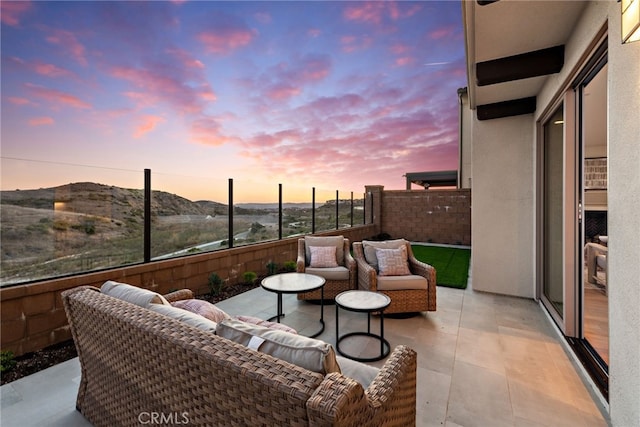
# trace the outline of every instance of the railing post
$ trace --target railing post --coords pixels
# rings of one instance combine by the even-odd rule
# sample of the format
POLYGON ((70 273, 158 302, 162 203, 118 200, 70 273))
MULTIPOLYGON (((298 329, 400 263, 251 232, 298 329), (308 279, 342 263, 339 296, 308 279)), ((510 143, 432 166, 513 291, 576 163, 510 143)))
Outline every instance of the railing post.
POLYGON ((367 211, 366 206, 366 196, 367 192, 363 193, 363 225, 366 225, 366 215, 367 211))
POLYGON ((350 226, 353 227, 354 223, 353 218, 354 220, 354 200, 353 191, 351 191, 351 196, 350 215, 350 226))
POLYGON ((144 250, 143 255, 143 261, 146 263, 150 262, 151 258, 151 199, 152 195, 151 188, 151 169, 144 169, 144 204, 143 237, 143 246, 144 250))
POLYGON ((234 217, 233 213, 234 209, 233 202, 233 180, 231 177, 228 181, 228 243, 228 247, 233 249, 234 237, 234 232, 233 221, 234 217))
POLYGON ((315 187, 312 187, 312 227, 311 234, 315 234, 315 187))
POLYGON ((338 230, 339 228, 339 190, 336 190, 336 218, 335 225, 336 225, 335 229, 338 230))
POLYGON ((281 183, 277 185, 279 185, 279 240, 282 240, 283 222, 283 188, 281 183))

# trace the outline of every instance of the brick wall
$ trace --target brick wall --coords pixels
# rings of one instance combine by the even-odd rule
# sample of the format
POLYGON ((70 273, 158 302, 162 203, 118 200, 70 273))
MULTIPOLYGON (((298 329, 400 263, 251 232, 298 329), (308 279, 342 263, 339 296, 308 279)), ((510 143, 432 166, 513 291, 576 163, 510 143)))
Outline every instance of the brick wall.
POLYGON ((465 245, 471 245, 471 189, 460 189, 458 190, 421 190, 381 191, 381 203, 380 224, 382 230, 394 238, 403 238, 413 241, 465 245))
MULTIPOLYGON (((0 288, 1 342, 1 350, 12 350, 16 356, 39 350, 48 346, 71 339, 71 335, 61 299, 61 292, 82 285, 89 285, 100 287, 107 279, 127 283, 164 294, 176 289, 189 288, 197 294, 208 293, 208 277, 213 272, 218 273, 223 280, 229 279, 229 283, 233 284, 242 280, 242 274, 247 271, 252 271, 260 275, 267 274, 266 265, 270 260, 280 265, 287 261, 295 261, 297 256, 297 237, 240 247, 128 267, 23 285, 0 288)), ((332 235, 341 234, 353 241, 358 241, 373 235, 374 225, 367 225, 323 233, 317 235, 332 235)))

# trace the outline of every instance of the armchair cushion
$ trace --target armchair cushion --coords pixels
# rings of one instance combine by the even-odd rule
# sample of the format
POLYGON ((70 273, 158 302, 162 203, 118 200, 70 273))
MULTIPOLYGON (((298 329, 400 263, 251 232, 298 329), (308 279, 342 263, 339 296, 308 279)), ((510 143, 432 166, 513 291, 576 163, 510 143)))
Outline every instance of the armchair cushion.
POLYGON ((397 249, 384 249, 376 248, 376 256, 378 260, 379 272, 379 276, 402 276, 411 274, 407 261, 408 257, 406 247, 404 245, 397 249))
POLYGON ((404 276, 378 276, 377 283, 377 290, 381 291, 388 290, 386 291, 397 290, 418 290, 422 289, 424 290, 428 289, 428 282, 426 278, 418 275, 406 275, 404 276))
POLYGON ((315 268, 327 268, 338 267, 336 256, 337 247, 333 246, 309 246, 310 254, 310 261, 309 266, 315 268))
POLYGON ((332 246, 336 248, 336 258, 338 265, 344 266, 344 238, 341 234, 340 236, 304 236, 305 246, 305 261, 306 265, 310 265, 311 259, 311 252, 310 247, 332 246))
POLYGON ((345 267, 341 266, 330 268, 321 268, 307 267, 304 272, 322 277, 326 280, 333 280, 348 281, 350 278, 350 274, 349 270, 345 267))
POLYGON ((395 239, 397 240, 377 241, 369 241, 363 240, 362 242, 365 259, 367 263, 376 269, 377 273, 379 270, 378 260, 376 254, 376 249, 397 249, 401 247, 406 245, 406 240, 402 239, 395 239))

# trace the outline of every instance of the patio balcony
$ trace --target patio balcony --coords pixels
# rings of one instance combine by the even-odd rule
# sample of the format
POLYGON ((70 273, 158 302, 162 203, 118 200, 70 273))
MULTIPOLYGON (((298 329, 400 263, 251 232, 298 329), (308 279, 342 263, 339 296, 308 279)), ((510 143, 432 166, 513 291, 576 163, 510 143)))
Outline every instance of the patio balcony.
MULTIPOLYGON (((607 426, 608 420, 598 399, 590 392, 591 386, 583 381, 576 364, 564 349, 563 341, 539 304, 533 300, 490 294, 474 291, 471 278, 466 290, 438 287, 438 310, 407 319, 385 318, 385 336, 392 347, 405 343, 418 353, 417 426, 607 426)), ((80 376, 78 359, 69 361, 1 387, 2 405, 0 424, 4 426, 86 426, 90 425, 74 407, 80 376)), ((267 318, 276 312, 276 295, 258 288, 216 304, 230 314, 241 314, 267 318)), ((317 329, 319 305, 297 300, 295 295, 285 295, 283 322, 303 333, 317 329)), ((357 330, 366 324, 366 315, 340 310, 340 334, 349 329, 357 330)), ((325 305, 324 314, 326 328, 318 338, 335 345, 335 305, 325 305)), ((363 342, 343 349, 366 355, 378 345, 371 342, 363 342)), ((383 360, 372 364, 379 367, 383 360)), ((378 322, 372 321, 374 331, 378 322)))

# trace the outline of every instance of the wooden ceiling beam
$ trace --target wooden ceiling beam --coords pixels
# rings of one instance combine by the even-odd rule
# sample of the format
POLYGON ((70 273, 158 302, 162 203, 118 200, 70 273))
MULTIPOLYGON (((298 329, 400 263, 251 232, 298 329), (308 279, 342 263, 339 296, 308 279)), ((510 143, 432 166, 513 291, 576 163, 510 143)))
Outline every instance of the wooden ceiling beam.
POLYGON ((529 98, 524 98, 477 106, 477 116, 478 120, 487 120, 520 115, 533 113, 536 109, 536 97, 527 97, 529 98))
POLYGON ((561 70, 564 64, 564 45, 561 45, 553 47, 539 50, 477 63, 476 68, 477 86, 483 86, 556 73, 561 70))

